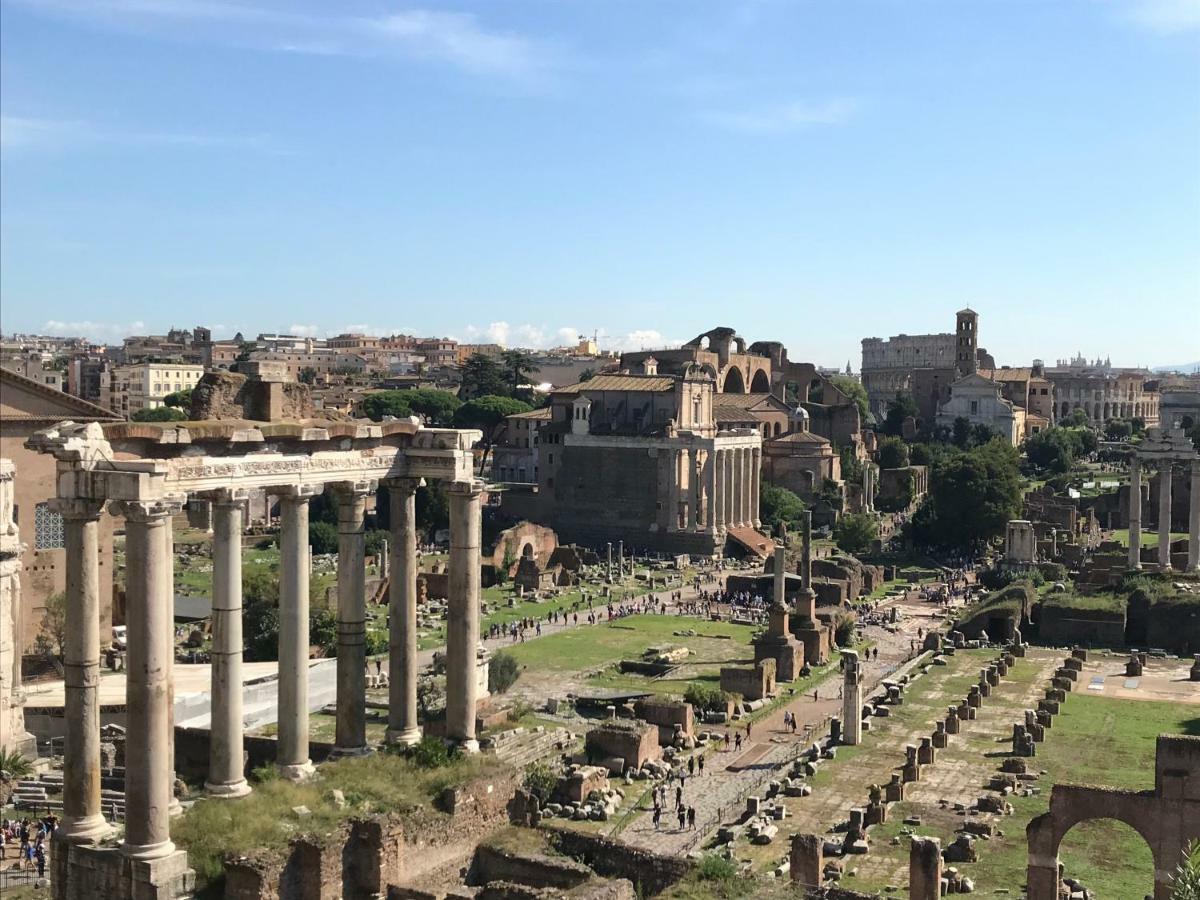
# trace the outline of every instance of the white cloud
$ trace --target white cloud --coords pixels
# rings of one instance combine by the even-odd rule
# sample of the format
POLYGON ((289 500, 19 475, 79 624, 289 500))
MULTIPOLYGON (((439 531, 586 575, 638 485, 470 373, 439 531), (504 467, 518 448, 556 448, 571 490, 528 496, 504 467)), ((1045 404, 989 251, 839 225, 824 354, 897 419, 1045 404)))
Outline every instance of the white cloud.
POLYGON ((146 334, 146 323, 140 320, 127 323, 118 323, 87 321, 71 321, 49 320, 42 326, 41 333, 51 336, 72 337, 82 336, 97 341, 119 341, 128 335, 146 334))
POLYGON ((472 75, 525 81, 555 65, 557 55, 550 47, 515 33, 489 28, 475 14, 415 8, 373 17, 348 15, 312 15, 269 6, 206 0, 14 0, 38 12, 120 30, 163 32, 190 40, 205 40, 231 46, 322 56, 399 57, 447 65, 472 75))
POLYGON ((842 125, 851 120, 859 109, 859 102, 851 98, 834 98, 820 101, 795 101, 750 109, 732 110, 711 110, 700 112, 699 118, 708 124, 731 131, 750 134, 779 134, 817 127, 842 125))
POLYGON ((628 334, 609 337, 604 332, 600 332, 600 341, 601 349, 607 350, 634 351, 648 349, 659 349, 679 346, 682 342, 678 340, 670 339, 658 330, 650 329, 634 330, 628 334))
POLYGON ((310 337, 314 338, 322 336, 323 330, 319 326, 310 324, 293 324, 289 326, 287 333, 293 335, 300 337, 310 337))
POLYGON ((241 136, 176 132, 130 131, 110 128, 81 120, 2 115, 0 119, 0 147, 11 152, 34 150, 71 150, 83 147, 111 146, 124 147, 156 147, 254 149, 271 151, 270 140, 264 135, 241 136))
POLYGON ((1133 0, 1122 17, 1138 27, 1159 34, 1167 35, 1180 33, 1200 28, 1200 0, 1133 0))

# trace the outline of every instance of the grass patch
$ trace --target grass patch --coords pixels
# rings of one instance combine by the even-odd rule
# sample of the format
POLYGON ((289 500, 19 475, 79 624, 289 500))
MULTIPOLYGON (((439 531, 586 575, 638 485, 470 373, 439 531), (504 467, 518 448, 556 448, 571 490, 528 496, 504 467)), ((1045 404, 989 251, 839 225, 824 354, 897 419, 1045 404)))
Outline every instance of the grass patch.
POLYGON ((278 779, 272 770, 259 770, 253 794, 237 801, 200 800, 172 825, 172 838, 189 852, 189 862, 196 872, 199 885, 212 885, 223 877, 222 859, 228 854, 244 853, 250 850, 284 848, 292 838, 305 834, 325 834, 345 820, 373 812, 415 812, 419 806, 428 810, 430 801, 446 787, 463 783, 473 777, 502 768, 502 764, 490 757, 460 757, 442 769, 423 769, 402 756, 382 753, 358 759, 347 759, 321 765, 317 779, 303 785, 278 779), (347 806, 340 810, 332 801, 331 790, 340 789, 346 797, 347 806), (299 817, 292 809, 304 805, 311 814, 299 817))

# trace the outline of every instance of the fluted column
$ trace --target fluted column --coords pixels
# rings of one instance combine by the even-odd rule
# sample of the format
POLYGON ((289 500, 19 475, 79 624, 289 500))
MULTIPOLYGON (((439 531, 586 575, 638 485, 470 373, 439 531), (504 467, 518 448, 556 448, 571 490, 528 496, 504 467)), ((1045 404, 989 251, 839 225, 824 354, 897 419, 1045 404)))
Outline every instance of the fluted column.
POLYGON ((744 490, 742 480, 743 469, 742 460, 743 449, 735 446, 730 452, 731 457, 730 476, 732 503, 731 524, 740 528, 744 523, 744 490))
POLYGON ((725 450, 714 450, 711 454, 711 494, 710 509, 712 513, 710 525, 716 530, 724 530, 726 526, 724 473, 725 457, 725 450))
POLYGON ((224 491, 213 499, 213 565, 211 681, 211 719, 209 769, 204 788, 214 797, 233 798, 247 795, 251 789, 244 775, 243 746, 243 723, 242 546, 244 492, 224 491))
POLYGON ((1193 572, 1200 571, 1200 459, 1192 460, 1191 468, 1189 518, 1189 538, 1188 571, 1193 572))
POLYGON ((1140 461, 1135 454, 1131 459, 1130 466, 1130 485, 1128 499, 1128 519, 1129 555, 1128 564, 1131 569, 1141 569, 1140 551, 1141 545, 1141 468, 1140 461))
POLYGON ((1159 516, 1158 531, 1159 537, 1158 558, 1159 566, 1165 570, 1170 570, 1171 491, 1172 483, 1172 463, 1167 460, 1159 465, 1159 516))
POLYGON ((390 548, 389 617, 389 702, 388 725, 385 739, 388 744, 411 745, 417 743, 422 736, 418 721, 417 686, 417 574, 415 504, 416 479, 396 479, 388 483, 391 533, 390 548))
POLYGON ((174 766, 170 755, 171 737, 170 683, 173 653, 170 641, 172 600, 168 588, 167 530, 171 529, 171 515, 182 507, 181 503, 154 501, 131 501, 120 504, 126 520, 127 636, 126 831, 122 852, 133 859, 156 859, 174 853, 169 824, 174 766))
POLYGON ((715 532, 718 526, 716 514, 717 493, 716 488, 716 449, 707 449, 704 456, 702 482, 704 494, 703 510, 703 523, 707 532, 711 534, 715 532))
POLYGON ((698 450, 694 448, 684 451, 688 477, 688 515, 687 526, 690 531, 698 531, 700 519, 700 499, 701 493, 700 482, 698 450))
POLYGON ((751 452, 751 518, 756 529, 761 529, 759 501, 761 484, 761 448, 754 448, 751 452))
POLYGON ((680 453, 676 448, 671 448, 666 451, 669 459, 669 513, 667 529, 670 533, 679 530, 680 514, 681 481, 680 464, 680 453))
POLYGON ((280 621, 278 651, 279 662, 278 689, 278 727, 276 763, 282 777, 295 782, 310 777, 314 770, 308 752, 309 732, 308 686, 309 670, 309 584, 310 578, 309 521, 309 499, 322 491, 320 487, 310 488, 295 488, 279 495, 280 517, 280 621))
POLYGON ((337 576, 338 609, 337 618, 337 709, 334 754, 340 756, 357 756, 367 753, 365 712, 366 694, 366 652, 365 538, 364 523, 366 496, 376 488, 372 483, 342 485, 336 489, 339 538, 337 576))
POLYGON ((74 843, 93 843, 106 836, 111 828, 102 815, 99 683, 100 679, 99 568, 99 522, 104 506, 102 501, 72 499, 52 501, 54 508, 64 519, 66 578, 66 604, 63 654, 65 698, 64 712, 65 742, 63 776, 63 818, 56 836, 74 843))
POLYGON ((742 450, 740 478, 742 482, 743 497, 742 516, 743 523, 752 527, 754 523, 754 512, 751 507, 753 498, 752 472, 753 456, 751 448, 747 447, 742 450))
POLYGON ((447 737, 466 752, 479 752, 475 733, 477 694, 477 648, 479 643, 480 595, 481 488, 478 483, 455 483, 448 487, 450 522, 449 596, 446 663, 446 715, 447 737))

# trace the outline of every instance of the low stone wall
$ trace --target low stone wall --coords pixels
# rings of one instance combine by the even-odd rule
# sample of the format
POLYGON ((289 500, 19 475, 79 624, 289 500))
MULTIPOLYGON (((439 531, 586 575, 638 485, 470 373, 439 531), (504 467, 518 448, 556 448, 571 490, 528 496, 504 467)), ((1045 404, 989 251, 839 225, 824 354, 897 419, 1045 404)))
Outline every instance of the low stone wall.
POLYGON ((558 851, 585 864, 598 874, 610 878, 627 879, 633 883, 640 897, 652 896, 662 892, 686 876, 693 865, 686 858, 662 856, 598 836, 565 829, 545 828, 549 840, 558 851))
POLYGON ((586 882, 594 877, 594 872, 588 866, 568 858, 558 858, 542 855, 521 855, 491 844, 482 844, 476 848, 468 880, 470 884, 480 885, 495 881, 508 881, 530 886, 570 889, 586 882))
POLYGON ((1069 645, 1086 644, 1092 646, 1123 647, 1125 643, 1125 627, 1126 621, 1124 613, 1107 613, 1102 611, 1074 609, 1042 603, 1038 636, 1041 642, 1056 645, 1069 645))
MULTIPOLYGON (((181 727, 175 727, 175 764, 177 773, 193 778, 202 778, 208 773, 210 733, 208 729, 181 727)), ((243 743, 246 760, 245 772, 275 763, 277 749, 277 739, 270 737, 246 736, 243 743)), ((315 763, 325 762, 332 752, 333 744, 309 741, 309 758, 315 763)))

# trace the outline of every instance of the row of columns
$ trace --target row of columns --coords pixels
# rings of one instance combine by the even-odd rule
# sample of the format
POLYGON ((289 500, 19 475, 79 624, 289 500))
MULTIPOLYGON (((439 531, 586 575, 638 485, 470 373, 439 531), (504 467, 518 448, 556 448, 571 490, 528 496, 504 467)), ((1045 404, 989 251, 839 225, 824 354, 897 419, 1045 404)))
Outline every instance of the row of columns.
MULTIPOLYGON (((174 797, 173 668, 174 657, 172 516, 182 509, 183 497, 152 501, 123 501, 113 506, 126 520, 127 670, 126 833, 122 851, 132 859, 156 859, 173 853, 168 819, 179 806, 174 797)), ((105 501, 72 499, 55 503, 64 520, 67 574, 67 617, 64 653, 65 693, 64 815, 58 838, 76 843, 95 843, 111 831, 100 810, 100 733, 99 524, 105 501)), ((213 624, 210 756, 206 787, 213 797, 237 798, 250 792, 243 764, 241 543, 245 494, 225 489, 205 495, 213 501, 213 624)), ((308 754, 309 585, 308 502, 323 488, 308 486, 278 490, 280 509, 280 598, 277 767, 284 778, 301 781, 314 771, 308 754)), ((450 606, 447 651, 447 737, 468 752, 478 751, 475 729, 479 611, 481 486, 473 483, 450 485, 450 606)), ((339 522, 337 704, 335 754, 349 756, 367 753, 365 721, 365 502, 375 483, 336 484, 339 522)), ((408 745, 419 740, 417 696, 415 479, 388 481, 392 518, 389 650, 390 688, 387 742, 408 745)))
MULTIPOLYGON (((1158 525, 1158 565, 1162 570, 1171 569, 1170 544, 1172 502, 1173 460, 1162 460, 1158 462, 1159 476, 1158 525)), ((1133 569, 1141 569, 1141 513, 1142 461, 1135 454, 1131 460, 1128 522, 1129 540, 1129 566, 1133 569)), ((1200 458, 1189 462, 1190 472, 1189 536, 1187 572, 1200 571, 1200 458)))
POLYGON ((666 526, 669 531, 705 531, 713 533, 733 527, 759 527, 757 500, 759 496, 761 474, 761 449, 757 447, 740 447, 731 449, 673 448, 666 451, 668 460, 669 498, 666 526))

